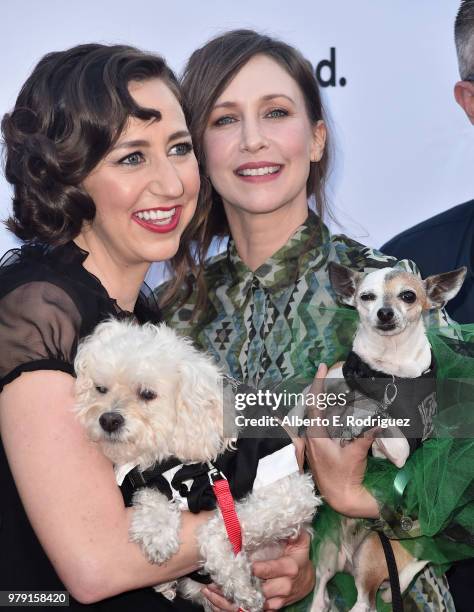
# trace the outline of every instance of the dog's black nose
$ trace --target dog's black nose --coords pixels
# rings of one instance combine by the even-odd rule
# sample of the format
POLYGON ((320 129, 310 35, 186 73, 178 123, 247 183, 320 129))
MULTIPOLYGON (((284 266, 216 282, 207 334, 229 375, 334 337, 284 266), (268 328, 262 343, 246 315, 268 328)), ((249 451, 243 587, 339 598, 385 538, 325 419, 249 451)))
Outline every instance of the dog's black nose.
POLYGON ((107 432, 111 433, 118 430, 124 423, 124 418, 119 413, 115 412, 107 412, 100 415, 99 422, 102 428, 107 432))
POLYGON ((394 315, 394 311, 390 308, 380 308, 377 312, 377 316, 379 320, 383 323, 387 323, 389 322, 393 319, 394 315))

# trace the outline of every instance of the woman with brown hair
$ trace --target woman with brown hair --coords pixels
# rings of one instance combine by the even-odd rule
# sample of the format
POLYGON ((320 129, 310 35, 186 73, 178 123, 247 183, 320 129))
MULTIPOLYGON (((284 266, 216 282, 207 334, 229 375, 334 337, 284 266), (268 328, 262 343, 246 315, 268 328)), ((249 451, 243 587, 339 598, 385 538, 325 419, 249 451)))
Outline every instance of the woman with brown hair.
MULTIPOLYGON (((132 509, 125 507, 111 464, 87 438, 74 413, 74 359, 78 342, 105 318, 133 314, 140 321, 160 321, 160 312, 140 289, 151 262, 171 259, 177 273, 194 265, 189 246, 199 231, 203 215, 195 214, 199 183, 198 169, 181 104, 177 80, 162 58, 130 47, 87 44, 44 56, 25 83, 12 112, 3 118, 2 130, 6 147, 6 178, 14 188, 13 213, 7 225, 26 245, 8 254, 0 270, 0 486, 0 583, 2 591, 70 591, 70 609, 125 610, 197 609, 181 598, 171 602, 147 588, 197 569, 198 553, 193 532, 209 515, 184 515, 180 550, 164 567, 150 564, 127 536, 132 509)), ((54 604, 52 597, 35 601, 54 604)))
MULTIPOLYGON (((311 381, 319 363, 333 364, 346 356, 350 339, 338 320, 336 296, 330 284, 326 265, 333 260, 364 272, 397 264, 396 260, 364 246, 343 235, 331 235, 322 218, 326 215, 325 184, 328 168, 329 136, 318 86, 311 64, 294 48, 273 38, 248 30, 236 30, 213 39, 192 54, 182 77, 183 94, 189 109, 189 125, 204 181, 201 192, 203 206, 210 209, 200 250, 203 257, 214 239, 230 238, 225 252, 209 259, 197 276, 189 275, 185 284, 177 278, 159 291, 167 322, 185 334, 189 335, 235 378, 264 389, 296 380, 311 381), (207 286, 207 296, 203 299, 193 291, 203 281, 207 286), (307 204, 313 200, 317 214, 307 204)), ((400 513, 388 505, 390 496, 363 487, 370 440, 359 439, 342 448, 328 462, 321 447, 314 451, 317 459, 326 466, 324 477, 316 473, 320 491, 330 506, 345 515, 378 520, 377 525, 393 537, 410 537, 416 535, 400 529, 400 513)), ((414 608, 454 609, 444 576, 438 577, 428 567, 405 595, 405 602, 414 608)), ((305 595, 310 584, 296 586, 288 580, 285 589, 273 587, 267 592, 269 608, 278 608, 305 595)), ((218 594, 211 600, 224 607, 218 594)), ((307 565, 301 560, 299 568, 307 572, 307 565)), ((340 592, 338 605, 345 606, 340 592)), ((263 566, 256 565, 257 576, 263 566)))

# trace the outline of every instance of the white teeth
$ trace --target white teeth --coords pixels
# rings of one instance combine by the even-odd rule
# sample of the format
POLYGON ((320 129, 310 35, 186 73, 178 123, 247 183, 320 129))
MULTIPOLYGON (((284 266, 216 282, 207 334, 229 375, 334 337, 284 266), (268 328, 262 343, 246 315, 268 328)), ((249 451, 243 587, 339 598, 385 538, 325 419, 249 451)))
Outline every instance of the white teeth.
POLYGON ((247 169, 239 170, 237 174, 244 176, 261 176, 275 173, 279 171, 281 166, 270 166, 268 167, 264 167, 252 169, 247 169))
POLYGON ((167 211, 164 211, 160 210, 154 211, 154 214, 156 214, 156 219, 167 219, 171 218, 174 214, 176 209, 174 208, 167 211))
POLYGON ((176 208, 168 210, 160 210, 140 211, 135 213, 138 218, 147 221, 152 221, 159 225, 166 225, 170 220, 176 212, 176 208))

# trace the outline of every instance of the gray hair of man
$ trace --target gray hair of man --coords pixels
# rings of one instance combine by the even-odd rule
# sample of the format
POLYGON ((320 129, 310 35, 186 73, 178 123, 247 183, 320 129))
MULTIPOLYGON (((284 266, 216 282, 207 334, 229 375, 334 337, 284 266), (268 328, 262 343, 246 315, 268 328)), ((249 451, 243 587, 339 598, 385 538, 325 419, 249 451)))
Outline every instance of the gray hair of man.
POLYGON ((458 59, 460 75, 462 80, 474 81, 474 0, 463 0, 456 17, 454 30, 455 36, 455 41, 458 59))

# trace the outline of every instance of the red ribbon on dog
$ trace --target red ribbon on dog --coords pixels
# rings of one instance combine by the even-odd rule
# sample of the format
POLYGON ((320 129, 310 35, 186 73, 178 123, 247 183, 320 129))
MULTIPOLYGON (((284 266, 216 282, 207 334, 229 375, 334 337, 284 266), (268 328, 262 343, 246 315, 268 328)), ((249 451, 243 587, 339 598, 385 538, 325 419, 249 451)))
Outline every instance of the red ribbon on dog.
POLYGON ((240 523, 235 509, 235 505, 226 476, 211 464, 209 472, 209 479, 219 507, 223 517, 224 523, 227 533, 235 554, 241 551, 242 547, 242 537, 240 523))
MULTIPOLYGON (((222 515, 229 540, 236 555, 242 548, 242 536, 240 524, 235 508, 234 502, 227 479, 223 473, 218 470, 212 464, 208 463, 210 469, 208 474, 211 485, 222 515)), ((238 612, 244 612, 240 607, 238 612)))

